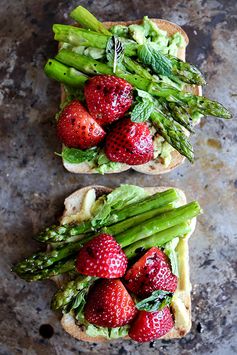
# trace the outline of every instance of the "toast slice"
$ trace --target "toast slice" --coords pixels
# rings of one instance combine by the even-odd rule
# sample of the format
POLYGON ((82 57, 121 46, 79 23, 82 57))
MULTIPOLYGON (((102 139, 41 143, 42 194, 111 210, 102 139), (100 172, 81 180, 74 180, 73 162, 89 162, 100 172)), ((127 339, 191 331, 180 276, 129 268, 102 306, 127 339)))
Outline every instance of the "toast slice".
MULTIPOLYGON (((178 255, 178 263, 180 274, 177 290, 175 292, 171 306, 175 321, 175 326, 164 336, 161 338, 166 340, 176 338, 180 338, 189 332, 191 325, 191 287, 189 273, 189 257, 188 240, 195 228, 196 220, 194 217, 191 224, 192 230, 185 238, 180 239, 177 247, 178 255)), ((61 224, 69 216, 74 215, 80 211, 85 196, 90 189, 94 189, 96 197, 97 198, 112 191, 112 189, 104 186, 95 185, 93 186, 89 186, 78 190, 65 199, 65 209, 61 220, 61 224)), ((88 336, 82 326, 76 324, 74 319, 71 314, 64 314, 61 320, 62 328, 72 336, 79 340, 91 342, 105 342, 110 341, 106 338, 101 336, 93 337, 88 336)), ((170 187, 150 187, 145 188, 149 194, 153 194, 157 192, 166 190, 170 187)), ((60 288, 64 282, 64 278, 60 276, 52 278, 60 288)), ((179 191, 180 199, 180 205, 184 205, 186 202, 185 194, 181 190, 177 189, 179 191)), ((127 337, 123 339, 130 339, 127 337)))
MULTIPOLYGON (((136 171, 146 174, 152 175, 156 175, 166 173, 174 169, 183 163, 185 159, 178 151, 175 150, 171 152, 172 158, 171 163, 166 167, 162 164, 156 161, 152 160, 146 164, 138 165, 133 166, 125 165, 121 169, 107 172, 106 174, 117 173, 125 171, 131 168, 136 171)), ((150 19, 157 24, 160 29, 166 31, 170 37, 175 33, 178 32, 182 35, 186 43, 186 46, 188 45, 189 41, 188 37, 185 31, 179 26, 173 23, 166 20, 158 19, 150 19)), ((74 173, 93 174, 98 173, 95 169, 91 168, 89 163, 85 162, 78 164, 72 164, 64 161, 63 164, 66 169, 70 172, 74 173)), ((137 21, 109 22, 104 22, 104 24, 108 29, 114 25, 122 25, 141 24, 143 20, 135 20, 137 21)), ((195 95, 202 95, 202 90, 201 86, 194 86, 187 86, 186 90, 190 92, 195 95)), ((179 59, 185 60, 186 47, 177 49, 179 54, 177 55, 179 59)), ((62 86, 62 91, 61 100, 63 101, 65 98, 65 93, 62 86)))

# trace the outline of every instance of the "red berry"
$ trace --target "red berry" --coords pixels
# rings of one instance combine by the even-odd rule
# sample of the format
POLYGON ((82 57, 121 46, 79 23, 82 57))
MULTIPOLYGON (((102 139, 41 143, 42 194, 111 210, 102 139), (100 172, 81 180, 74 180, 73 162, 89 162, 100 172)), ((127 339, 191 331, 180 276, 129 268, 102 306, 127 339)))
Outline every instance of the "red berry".
POLYGON ((177 287, 177 278, 174 274, 173 276, 168 258, 161 250, 156 247, 152 247, 149 251, 136 262, 126 273, 124 279, 125 284, 128 289, 136 294, 140 296, 146 296, 150 295, 153 291, 158 290, 162 290, 170 292, 174 292, 177 287))
POLYGON ((112 328, 121 326, 129 323, 133 318, 137 312, 133 301, 131 297, 122 283, 119 279, 110 280, 104 279, 96 282, 90 289, 84 311, 85 318, 88 322, 99 326, 112 328))
POLYGON ((126 270, 127 264, 127 258, 120 246, 112 236, 107 234, 100 234, 84 245, 82 249, 79 251, 76 262, 76 268, 78 272, 85 275, 98 277, 105 278, 118 278, 123 276, 126 270))
POLYGON ((136 341, 141 342, 145 342, 154 340, 159 338, 164 335, 170 331, 174 325, 173 319, 170 311, 169 307, 165 307, 160 311, 156 312, 152 312, 140 311, 135 318, 131 326, 129 333, 130 338, 136 341))
POLYGON ((149 129, 146 123, 136 123, 131 121, 130 118, 126 118, 116 123, 112 129, 107 136, 105 144, 105 153, 109 160, 116 162, 127 163, 125 164, 134 165, 143 164, 149 161, 153 158, 154 152, 152 137, 150 133, 149 129))
POLYGON ((90 78, 85 86, 84 92, 88 109, 90 113, 97 122, 101 125, 105 125, 110 123, 124 116, 125 112, 130 108, 133 99, 132 94, 132 87, 129 83, 122 79, 111 75, 100 75, 90 78))
POLYGON ((57 133, 59 138, 66 146, 75 148, 84 149, 90 148, 97 145, 104 137, 105 133, 103 129, 90 115, 78 100, 73 100, 65 107, 60 115, 57 125, 57 133))

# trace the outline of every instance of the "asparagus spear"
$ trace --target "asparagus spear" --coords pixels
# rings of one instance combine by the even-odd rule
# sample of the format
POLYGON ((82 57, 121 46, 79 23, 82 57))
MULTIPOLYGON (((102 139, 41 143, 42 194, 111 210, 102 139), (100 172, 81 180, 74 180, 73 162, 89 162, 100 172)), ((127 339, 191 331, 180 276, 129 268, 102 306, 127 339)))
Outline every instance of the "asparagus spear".
POLYGON ((179 124, 174 121, 170 117, 166 117, 161 111, 157 109, 157 110, 152 112, 150 119, 155 127, 156 127, 160 135, 181 154, 189 159, 190 162, 193 162, 194 158, 193 150, 192 146, 185 135, 179 124))
POLYGON ((80 302, 84 302, 83 301, 85 297, 88 292, 89 288, 92 284, 97 278, 93 277, 80 275, 75 280, 68 282, 64 288, 57 291, 54 296, 51 303, 51 307, 54 311, 55 310, 61 309, 64 313, 68 313, 71 309, 76 308, 78 307, 80 302), (74 302, 77 301, 76 303, 74 302))
POLYGON ((124 56, 123 63, 127 70, 133 73, 135 73, 142 77, 152 81, 154 80, 153 76, 150 73, 150 72, 141 65, 135 61, 130 58, 126 56, 124 56))
POLYGON ((173 239, 173 238, 182 236, 190 232, 191 230, 190 224, 186 222, 181 223, 170 228, 164 230, 160 232, 156 233, 149 237, 144 240, 143 239, 136 242, 124 248, 124 251, 128 259, 132 259, 134 257, 141 251, 149 249, 154 246, 159 247, 163 245, 173 239))
POLYGON ((92 227, 90 219, 89 221, 84 221, 82 222, 78 225, 71 224, 57 225, 59 226, 55 225, 49 227, 44 231, 34 238, 37 240, 41 242, 53 243, 58 242, 64 242, 68 240, 69 238, 83 234, 92 231, 92 227))
POLYGON ((141 239, 145 239, 150 236, 173 226, 181 223, 191 219, 200 214, 201 210, 200 206, 197 201, 195 201, 170 211, 164 213, 159 216, 159 218, 154 217, 140 225, 140 224, 123 232, 119 234, 115 238, 122 248, 123 248, 141 239))
POLYGON ((111 34, 102 23, 97 20, 88 10, 81 6, 79 6, 73 10, 70 14, 70 17, 76 21, 83 27, 87 29, 94 30, 92 31, 103 33, 101 34, 109 35, 111 34))
POLYGON ((73 26, 67 25, 55 24, 53 25, 53 29, 54 35, 55 33, 54 39, 60 42, 63 42, 71 44, 73 46, 78 46, 93 47, 102 49, 106 49, 106 46, 108 41, 110 37, 110 35, 108 36, 98 33, 73 26))
MULTIPOLYGON (((119 222, 125 220, 125 226, 126 224, 126 220, 131 217, 142 214, 151 210, 159 208, 175 201, 178 199, 178 192, 174 189, 169 189, 163 192, 159 192, 140 201, 129 205, 120 210, 113 212, 108 221, 107 219, 106 225, 111 225, 119 222)), ((70 237, 91 231, 95 230, 91 223, 91 220, 85 221, 78 225, 70 225, 54 226, 47 228, 45 232, 41 233, 36 239, 42 242, 54 242, 65 241, 70 237)), ((102 222, 96 228, 97 230, 105 226, 102 222)))
POLYGON ((149 89, 149 93, 155 96, 165 98, 169 102, 177 102, 180 104, 184 104, 188 107, 194 110, 198 111, 204 115, 208 115, 225 118, 225 119, 229 119, 233 116, 231 114, 224 106, 217 102, 209 99, 203 96, 196 96, 186 92, 180 91, 162 82, 155 82, 157 83, 152 83, 149 89))
POLYGON ((63 259, 65 259, 76 254, 81 247, 82 247, 84 243, 91 239, 91 237, 82 239, 76 242, 69 243, 65 245, 58 247, 51 251, 41 252, 37 253, 17 264, 12 270, 18 274, 29 273, 33 274, 42 270, 48 268, 55 263, 63 259))
POLYGON ((76 69, 68 67, 57 61, 53 59, 49 59, 46 64, 44 68, 44 70, 47 76, 51 78, 69 86, 76 87, 83 87, 88 78, 83 74, 78 72, 76 69))
POLYGON ((206 84, 206 82, 202 74, 195 66, 176 57, 169 55, 167 55, 167 57, 170 61, 172 65, 172 75, 176 76, 176 75, 182 80, 187 83, 191 84, 202 85, 202 86, 206 84))
POLYGON ((120 233, 127 230, 128 229, 147 220, 167 211, 169 211, 174 208, 174 204, 170 203, 162 207, 156 208, 158 209, 153 209, 149 211, 130 218, 123 221, 104 228, 101 230, 105 233, 115 236, 120 233))
POLYGON ((175 103, 171 102, 170 102, 167 109, 170 109, 170 112, 174 120, 180 124, 188 130, 189 132, 194 133, 193 124, 191 116, 190 116, 185 108, 175 103))
POLYGON ((30 281, 38 281, 48 279, 61 274, 75 270, 75 260, 76 259, 72 258, 67 260, 62 260, 52 265, 52 267, 51 267, 36 271, 34 273, 28 272, 23 272, 23 273, 16 271, 13 267, 13 271, 17 273, 21 278, 29 282, 30 281))

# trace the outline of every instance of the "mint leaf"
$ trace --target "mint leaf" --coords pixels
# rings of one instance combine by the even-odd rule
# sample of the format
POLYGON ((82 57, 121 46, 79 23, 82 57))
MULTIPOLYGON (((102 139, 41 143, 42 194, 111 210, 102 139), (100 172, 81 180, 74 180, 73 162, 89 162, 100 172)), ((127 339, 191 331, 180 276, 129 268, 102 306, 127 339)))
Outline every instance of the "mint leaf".
POLYGON ((154 109, 155 105, 153 99, 153 97, 148 93, 144 91, 137 89, 136 90, 138 95, 136 99, 135 104, 132 110, 131 115, 131 120, 134 122, 144 122, 148 120, 150 116, 154 109))
POLYGON ((113 36, 110 37, 107 43, 106 50, 106 57, 109 63, 107 63, 113 67, 113 71, 115 74, 117 65, 122 62, 124 51, 124 47, 122 43, 117 37, 113 35, 113 36))
POLYGON ((144 299, 136 304, 136 308, 141 311, 142 310, 149 312, 155 312, 163 309, 165 306, 170 305, 172 299, 173 293, 161 290, 158 290, 151 293, 153 294, 149 297, 145 299, 144 299))
POLYGON ((64 147, 61 155, 63 160, 69 163, 76 164, 82 163, 82 162, 86 161, 90 161, 92 160, 96 157, 97 153, 97 149, 95 148, 88 149, 86 150, 82 150, 74 148, 64 147))
POLYGON ((153 43, 145 43, 147 44, 140 45, 138 48, 138 58, 146 65, 150 66, 154 72, 158 74, 167 76, 171 76, 172 72, 172 65, 171 61, 158 50, 157 46, 153 43))
POLYGON ((131 121, 136 122, 144 122, 148 120, 150 116, 154 109, 154 103, 149 100, 150 99, 143 98, 139 98, 133 109, 131 113, 131 121))

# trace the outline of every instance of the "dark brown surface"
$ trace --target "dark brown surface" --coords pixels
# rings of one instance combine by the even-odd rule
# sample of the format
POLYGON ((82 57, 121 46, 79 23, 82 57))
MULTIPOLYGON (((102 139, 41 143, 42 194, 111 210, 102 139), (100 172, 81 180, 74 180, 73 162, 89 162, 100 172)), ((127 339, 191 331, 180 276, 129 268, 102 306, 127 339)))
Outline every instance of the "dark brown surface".
MULTIPOLYGON (((54 22, 68 23, 67 13, 77 5, 78 1, 26 1, 2 0, 0 12, 1 34, 1 72, 0 91, 1 113, 1 143, 0 147, 1 161, 1 246, 2 252, 1 263, 2 283, 0 317, 4 320, 1 324, 1 354, 66 354, 172 354, 176 355, 199 354, 231 355, 237 352, 236 336, 236 260, 235 243, 237 224, 236 220, 237 198, 237 160, 237 120, 227 121, 210 118, 204 120, 192 139, 195 149, 196 161, 193 167, 187 162, 177 170, 162 177, 146 176, 133 172, 128 172, 111 176, 78 176, 66 172, 53 152, 59 151, 60 146, 55 137, 53 116, 58 107, 60 90, 59 85, 49 80, 44 76, 42 68, 47 58, 55 53, 57 46, 53 39, 51 27, 54 22), (146 186, 173 185, 185 190, 189 200, 197 198, 206 212, 199 219, 199 223, 190 243, 193 314, 193 324, 191 333, 181 340, 163 341, 139 345, 129 341, 98 345, 77 342, 62 331, 59 322, 59 315, 50 311, 50 300, 55 288, 51 282, 28 284, 10 273, 11 265, 40 246, 30 238, 56 219, 62 211, 64 197, 79 187, 91 184, 117 185, 121 182, 134 183, 146 186), (44 333, 49 328, 51 337, 44 333)), ((140 18, 145 14, 151 17, 162 18, 175 22, 186 30, 190 38, 190 44, 187 51, 187 58, 201 68, 206 75, 208 84, 204 91, 207 96, 220 101, 236 113, 236 39, 237 35, 236 12, 236 1, 120 1, 80 1, 102 20, 129 20, 140 18)))

